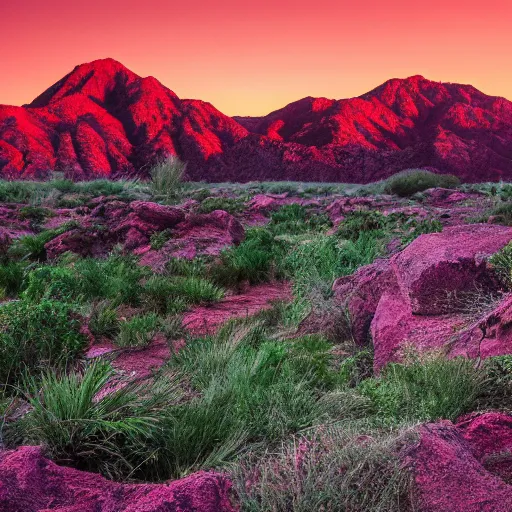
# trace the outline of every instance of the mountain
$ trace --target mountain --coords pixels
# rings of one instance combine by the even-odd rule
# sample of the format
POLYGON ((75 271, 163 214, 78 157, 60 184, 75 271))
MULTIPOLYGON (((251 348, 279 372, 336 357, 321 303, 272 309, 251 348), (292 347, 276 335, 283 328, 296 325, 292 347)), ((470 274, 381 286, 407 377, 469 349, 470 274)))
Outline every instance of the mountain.
POLYGON ((187 163, 190 179, 214 181, 281 180, 372 182, 409 167, 429 167, 456 174, 466 181, 512 180, 512 102, 502 98, 487 96, 471 86, 430 81, 420 76, 392 80, 357 98, 337 100, 307 97, 262 117, 227 117, 207 102, 181 99, 153 77, 141 78, 113 59, 103 59, 79 66, 27 105, 16 107, 0 105, 0 176, 11 178, 45 178, 51 170, 61 171, 74 179, 145 176, 153 160, 167 154, 176 154, 187 163))

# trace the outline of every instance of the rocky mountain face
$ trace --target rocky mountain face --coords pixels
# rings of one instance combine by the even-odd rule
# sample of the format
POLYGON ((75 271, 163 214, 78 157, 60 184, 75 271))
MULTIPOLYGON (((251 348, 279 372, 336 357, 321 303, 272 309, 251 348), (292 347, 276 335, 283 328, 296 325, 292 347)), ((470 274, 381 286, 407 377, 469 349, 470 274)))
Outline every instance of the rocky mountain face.
POLYGON ((0 176, 7 178, 45 178, 53 169, 75 179, 145 176, 154 159, 172 154, 187 162, 189 179, 212 181, 280 180, 335 181, 365 183, 381 179, 406 168, 429 167, 458 175, 464 181, 477 182, 512 178, 512 101, 483 94, 471 86, 433 82, 419 76, 391 80, 358 98, 335 100, 307 97, 263 117, 227 117, 208 103, 197 100, 183 100, 152 77, 142 78, 111 58, 78 66, 28 105, 22 107, 0 106, 0 176))

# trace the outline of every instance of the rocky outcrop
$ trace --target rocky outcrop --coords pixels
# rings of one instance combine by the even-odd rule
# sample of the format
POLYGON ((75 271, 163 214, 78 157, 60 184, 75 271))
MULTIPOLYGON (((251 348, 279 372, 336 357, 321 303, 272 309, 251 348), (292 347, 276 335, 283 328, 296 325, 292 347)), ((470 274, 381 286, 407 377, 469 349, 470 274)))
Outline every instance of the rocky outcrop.
POLYGON ((421 351, 442 348, 450 355, 464 355, 470 357, 485 357, 512 352, 511 299, 506 295, 495 309, 493 294, 499 291, 500 283, 486 259, 507 244, 512 238, 512 228, 490 225, 467 225, 447 228, 441 233, 422 235, 401 252, 387 260, 378 260, 373 264, 359 269, 354 275, 338 279, 333 286, 337 298, 347 310, 351 319, 353 336, 356 342, 363 344, 371 337, 375 353, 374 363, 376 371, 390 361, 399 359, 401 350, 409 344, 421 351))
POLYGON ((420 438, 417 445, 408 450, 405 460, 406 464, 413 474, 413 498, 416 509, 425 512, 506 512, 512 510, 512 417, 504 414, 496 413, 489 413, 467 418, 454 425, 448 421, 420 426, 420 438))
POLYGON ((184 221, 176 225, 171 237, 160 250, 156 251, 146 247, 140 253, 144 253, 140 263, 150 266, 155 270, 161 270, 169 258, 181 258, 192 259, 198 256, 217 256, 224 249, 230 246, 239 244, 245 238, 245 231, 242 225, 237 219, 227 212, 222 210, 216 210, 208 214, 189 214, 184 221))
POLYGON ((54 169, 73 179, 147 176, 151 162, 166 155, 177 155, 188 164, 187 171, 190 179, 213 181, 287 180, 365 183, 381 179, 406 168, 427 167, 453 173, 467 181, 477 182, 512 178, 512 103, 504 99, 488 96, 468 85, 434 83, 420 76, 392 80, 357 98, 337 100, 307 97, 261 118, 228 117, 209 104, 198 100, 183 100, 152 77, 141 78, 113 59, 103 59, 78 66, 28 105, 22 107, 0 106, 0 176, 7 178, 46 178, 54 169))
POLYGON ((99 475, 59 466, 44 457, 40 448, 25 446, 14 451, 0 452, 0 510, 7 512, 41 512, 48 509, 57 512, 162 512, 168 511, 181 512, 235 512, 235 508, 231 503, 231 484, 226 476, 211 472, 199 472, 183 479, 164 484, 123 484, 109 481, 99 475))

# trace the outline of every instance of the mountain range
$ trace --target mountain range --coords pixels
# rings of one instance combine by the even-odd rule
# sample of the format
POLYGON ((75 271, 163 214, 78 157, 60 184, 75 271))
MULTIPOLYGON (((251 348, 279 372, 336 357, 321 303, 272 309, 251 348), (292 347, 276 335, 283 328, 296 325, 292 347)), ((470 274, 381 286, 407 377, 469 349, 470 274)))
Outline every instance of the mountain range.
POLYGON ((156 159, 172 154, 186 162, 189 179, 211 181, 288 180, 366 183, 381 179, 406 168, 421 167, 455 174, 467 182, 512 180, 512 103, 504 98, 488 96, 469 85, 433 82, 420 76, 390 80, 373 90, 356 98, 338 100, 308 97, 292 103, 263 117, 228 117, 207 102, 180 98, 153 77, 142 78, 113 59, 103 59, 80 65, 28 104, 20 107, 0 105, 0 177, 45 179, 54 169, 73 179, 145 177, 156 159))

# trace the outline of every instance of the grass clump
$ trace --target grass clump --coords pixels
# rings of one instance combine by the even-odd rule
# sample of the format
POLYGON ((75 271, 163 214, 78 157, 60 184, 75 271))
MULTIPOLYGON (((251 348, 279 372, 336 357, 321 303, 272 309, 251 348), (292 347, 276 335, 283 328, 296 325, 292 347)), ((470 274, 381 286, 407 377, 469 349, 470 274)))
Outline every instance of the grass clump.
POLYGON ((0 381, 3 386, 9 384, 15 385, 25 371, 37 373, 41 370, 49 367, 62 368, 75 361, 85 347, 86 340, 80 331, 80 322, 69 305, 57 301, 43 300, 36 304, 22 300, 3 305, 0 309, 0 381))
POLYGON ((489 259, 490 263, 509 288, 512 288, 512 243, 509 243, 489 259))
POLYGON ((171 277, 154 275, 148 279, 144 285, 142 292, 142 301, 146 309, 162 314, 177 313, 185 309, 187 305, 194 304, 215 302, 223 298, 224 294, 224 290, 208 280, 193 276, 179 276, 171 277))
POLYGON ((151 249, 156 250, 160 250, 165 244, 172 236, 172 233, 170 229, 166 229, 164 230, 155 232, 151 235, 150 240, 151 249))
POLYGON ((112 304, 111 301, 103 300, 93 305, 92 311, 89 320, 88 326, 90 331, 94 336, 99 337, 103 336, 109 338, 114 338, 119 332, 119 321, 116 309, 112 304))
POLYGON ((113 478, 130 475, 141 464, 148 463, 152 455, 148 442, 154 435, 159 426, 164 402, 171 403, 176 392, 172 381, 149 390, 146 386, 127 383, 115 391, 99 393, 115 378, 112 368, 103 363, 96 362, 86 367, 83 372, 72 372, 67 375, 57 375, 50 371, 44 375, 41 382, 28 378, 24 383, 26 397, 32 409, 22 420, 18 427, 25 443, 43 444, 53 458, 58 462, 73 465, 83 470, 96 471, 113 478))
POLYGON ((241 504, 241 509, 253 512, 309 512, 315 510, 364 512, 375 511, 401 511, 406 512, 414 510, 410 500, 412 482, 398 455, 402 446, 415 442, 416 436, 412 428, 383 435, 368 428, 360 429, 341 424, 328 427, 320 427, 313 429, 310 435, 297 436, 279 448, 262 453, 256 452, 249 454, 234 471, 234 485, 241 504))
POLYGON ((216 210, 223 210, 231 214, 234 214, 242 212, 244 208, 244 201, 238 198, 220 197, 208 197, 202 201, 199 207, 198 211, 205 214, 210 213, 216 210))
POLYGON ((380 377, 367 379, 359 384, 358 391, 371 400, 376 420, 384 422, 399 423, 409 421, 430 421, 442 418, 453 420, 464 413, 474 409, 486 383, 485 373, 476 369, 473 362, 465 358, 448 359, 438 354, 433 353, 420 356, 414 354, 406 364, 391 363, 384 368, 380 377))
POLYGON ((144 347, 152 340, 158 330, 159 322, 159 316, 153 313, 142 315, 136 315, 129 319, 119 322, 117 335, 115 339, 116 345, 122 348, 144 347))
POLYGON ((425 190, 431 188, 439 187, 444 188, 454 188, 460 185, 460 181, 456 176, 448 174, 437 174, 426 170, 418 169, 411 169, 396 174, 384 181, 384 192, 388 194, 394 194, 403 197, 408 197, 425 190))
POLYGON ((170 156, 162 159, 155 164, 150 171, 151 181, 151 190, 154 195, 162 198, 166 202, 171 202, 176 198, 183 188, 183 182, 186 165, 174 156, 170 156))

